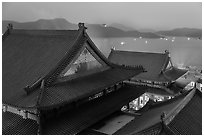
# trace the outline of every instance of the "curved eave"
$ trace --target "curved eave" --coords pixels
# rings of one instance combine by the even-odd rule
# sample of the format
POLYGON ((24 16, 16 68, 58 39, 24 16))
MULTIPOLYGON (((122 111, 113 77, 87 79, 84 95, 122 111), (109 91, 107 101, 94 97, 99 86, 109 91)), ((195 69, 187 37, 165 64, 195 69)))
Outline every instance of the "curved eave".
POLYGON ((170 81, 174 82, 179 78, 186 74, 188 71, 188 70, 179 69, 174 67, 171 68, 167 70, 163 73, 164 77, 165 77, 170 81))

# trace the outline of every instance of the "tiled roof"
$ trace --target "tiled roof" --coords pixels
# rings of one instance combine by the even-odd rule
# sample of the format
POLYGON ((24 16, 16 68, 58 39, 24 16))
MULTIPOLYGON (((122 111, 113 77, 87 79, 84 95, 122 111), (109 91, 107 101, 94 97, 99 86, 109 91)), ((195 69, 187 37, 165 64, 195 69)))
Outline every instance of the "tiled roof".
POLYGON ((92 129, 86 128, 88 129, 86 129, 83 131, 77 134, 78 135, 108 135, 106 134, 92 129))
POLYGON ((4 35, 2 51, 3 65, 3 89, 2 96, 3 104, 7 104, 12 106, 26 108, 31 108, 36 107, 40 104, 44 107, 53 106, 59 104, 67 103, 95 93, 98 91, 122 81, 130 78, 144 71, 141 66, 138 69, 134 70, 129 67, 123 67, 112 64, 105 57, 97 48, 84 30, 87 29, 79 24, 79 30, 20 30, 12 29, 4 35), (99 72, 95 74, 80 78, 61 83, 61 84, 53 86, 53 81, 55 81, 62 70, 68 65, 81 49, 85 42, 88 42, 93 51, 107 64, 109 69, 103 72, 99 72), (39 80, 38 85, 32 87, 36 87, 27 95, 24 89, 27 85, 31 86, 39 80), (45 79, 45 90, 40 90, 40 84, 45 79), (42 104, 38 103, 42 100, 42 104))
POLYGON ((79 31, 67 31, 37 30, 17 30, 13 29, 7 37, 3 40, 2 47, 2 65, 3 63, 2 72, 3 70, 2 76, 3 85, 2 87, 3 93, 2 95, 3 103, 8 103, 11 101, 15 101, 19 98, 26 96, 25 92, 23 90, 24 86, 30 85, 36 81, 41 77, 43 77, 56 66, 56 65, 65 54, 68 51, 72 48, 74 42, 79 34, 79 31))
POLYGON ((138 71, 121 69, 113 68, 107 70, 90 75, 86 76, 76 79, 62 83, 57 84, 47 88, 44 92, 43 94, 42 101, 40 105, 42 107, 54 107, 54 105, 57 105, 74 101, 76 101, 82 98, 87 97, 103 90, 107 87, 111 86, 115 84, 131 77, 138 74, 140 72, 138 71))
POLYGON ((181 135, 198 135, 202 134, 202 96, 200 91, 191 90, 188 94, 181 95, 175 98, 153 106, 149 106, 149 110, 144 111, 141 111, 142 115, 140 116, 135 116, 135 120, 134 120, 116 132, 115 134, 137 134, 141 135, 160 134, 165 134, 170 135, 168 134, 181 135), (164 122, 161 121, 161 112, 165 112, 166 115, 164 119, 164 122))
POLYGON ((170 123, 166 125, 167 127, 168 128, 164 128, 169 131, 165 131, 170 134, 183 135, 201 135, 202 133, 202 96, 201 92, 197 90, 193 97, 190 100, 185 106, 173 119, 170 123))
POLYGON ((167 92, 163 89, 159 88, 149 87, 146 92, 155 94, 165 96, 172 96, 173 94, 167 92))
POLYGON ((57 118, 48 119, 43 127, 43 134, 61 134, 59 135, 66 134, 76 134, 80 132, 106 117, 107 116, 116 111, 121 109, 123 105, 127 104, 127 103, 143 94, 144 92, 144 87, 137 88, 133 87, 122 87, 122 88, 103 97, 95 99, 69 111, 61 115, 57 118))
POLYGON ((123 64, 133 66, 138 65, 142 65, 145 69, 147 71, 146 73, 142 73, 136 76, 135 79, 147 80, 156 81, 166 82, 171 81, 176 79, 186 72, 182 70, 174 68, 169 70, 166 73, 165 69, 167 66, 170 59, 167 53, 155 53, 141 52, 123 51, 116 50, 112 50, 108 58, 111 62, 118 64, 123 64), (166 77, 160 72, 163 71, 166 75, 166 77))
POLYGON ((161 120, 160 115, 161 117, 162 112, 168 113, 169 112, 173 109, 183 100, 185 96, 182 96, 177 98, 172 100, 173 101, 169 100, 170 101, 162 103, 152 106, 150 106, 149 109, 143 112, 141 110, 141 115, 137 116, 138 115, 135 115, 135 119, 131 122, 126 125, 122 128, 120 129, 116 132, 113 134, 119 135, 136 134, 155 134, 160 132, 159 125, 160 123, 161 125, 161 120), (155 130, 157 131, 154 131, 155 130))
POLYGON ((24 119, 20 116, 19 115, 8 112, 2 112, 2 134, 5 135, 35 135, 37 134, 38 126, 37 122, 33 120, 28 119, 24 119))
POLYGON ((172 68, 165 71, 164 74, 166 78, 171 80, 174 81, 178 79, 180 77, 184 75, 187 71, 187 70, 175 68, 176 67, 172 67, 172 68))
MULTIPOLYGON (((80 132, 93 124, 114 112, 121 109, 121 107, 139 96, 144 93, 146 87, 139 87, 125 86, 116 91, 110 93, 100 98, 95 99, 88 102, 84 104, 62 113, 58 118, 56 115, 56 117, 49 119, 43 123, 42 128, 42 133, 45 134, 60 134, 58 135, 67 134, 76 134, 80 132)), ((19 134, 23 135, 24 134, 30 135, 31 134, 37 134, 38 126, 37 122, 33 120, 28 119, 24 119, 20 116, 9 112, 4 112, 6 113, 1 113, 3 114, 2 121, 2 128, 3 134, 9 134, 14 135, 19 134)))
POLYGON ((137 78, 145 79, 149 79, 149 78, 153 79, 157 79, 159 75, 162 70, 164 64, 165 64, 167 57, 168 59, 168 54, 154 53, 138 52, 124 51, 112 50, 108 58, 111 62, 118 64, 122 64, 134 66, 137 65, 142 65, 145 69, 148 72, 138 75, 137 78))

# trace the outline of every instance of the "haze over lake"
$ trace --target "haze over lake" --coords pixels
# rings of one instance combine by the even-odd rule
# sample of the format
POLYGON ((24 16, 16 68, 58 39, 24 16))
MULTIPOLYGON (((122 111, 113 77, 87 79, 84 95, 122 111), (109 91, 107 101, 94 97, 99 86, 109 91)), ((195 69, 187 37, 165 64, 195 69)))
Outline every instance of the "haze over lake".
POLYGON ((169 50, 170 54, 173 64, 180 67, 187 66, 196 66, 199 68, 203 67, 202 66, 202 40, 195 39, 191 38, 189 39, 186 37, 167 37, 167 41, 166 39, 151 39, 141 38, 143 39, 137 38, 91 38, 94 42, 105 55, 107 58, 111 50, 111 47, 115 47, 116 50, 137 51, 138 52, 150 52, 163 53, 166 51, 164 50, 169 50))
MULTIPOLYGON (((69 29, 78 28, 77 24, 80 22, 84 22, 88 28, 87 31, 93 32, 92 39, 105 55, 108 56, 110 52, 111 47, 114 47, 118 50, 153 52, 164 52, 165 50, 169 50, 174 65, 183 66, 195 66, 202 67, 202 40, 192 39, 188 40, 188 37, 196 37, 202 38, 202 2, 84 2, 61 2, 57 3, 49 2, 44 3, 44 2, 31 3, 23 2, 20 3, 4 2, 2 4, 2 20, 13 21, 14 28, 31 29, 60 29, 64 30, 69 29), (167 36, 174 36, 175 38, 172 43, 172 38, 168 38, 168 40, 158 39, 158 35, 165 35, 162 33, 157 31, 166 31, 170 30, 167 36), (142 35, 138 32, 152 32, 143 39, 134 38, 137 35, 142 35), (195 31, 191 30, 192 29, 201 29, 195 31), (182 28, 188 28, 189 35, 186 29, 182 28), (185 37, 175 37, 177 36, 187 36, 185 37), (148 38, 154 38, 156 39, 145 39, 148 38), (125 31, 132 31, 130 32, 123 32, 125 31), (126 38, 132 36, 133 38, 126 38), (126 34, 127 37, 123 38, 126 34), (60 18, 62 19, 55 19, 60 18), (178 29, 180 30, 173 30, 178 29)), ((8 22, 5 22, 6 26, 3 32, 5 32, 8 22)))

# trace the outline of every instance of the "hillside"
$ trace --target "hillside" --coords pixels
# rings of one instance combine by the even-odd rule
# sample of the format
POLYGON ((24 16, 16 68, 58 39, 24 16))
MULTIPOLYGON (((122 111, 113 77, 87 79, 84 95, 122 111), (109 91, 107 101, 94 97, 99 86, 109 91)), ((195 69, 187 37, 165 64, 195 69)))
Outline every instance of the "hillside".
POLYGON ((169 36, 173 36, 186 37, 203 38, 202 37, 202 31, 201 29, 189 28, 179 28, 175 29, 167 31, 159 31, 155 33, 159 35, 169 36))
MULTIPOLYGON (((92 37, 112 38, 113 37, 132 37, 136 38, 140 37, 147 38, 159 38, 163 36, 174 36, 187 37, 202 38, 202 31, 201 29, 187 28, 179 28, 171 30, 164 31, 150 32, 147 31, 148 29, 144 31, 143 32, 131 29, 130 28, 120 24, 115 23, 110 25, 106 26, 102 24, 85 24, 88 28, 87 33, 92 37)), ((65 19, 61 18, 57 18, 55 19, 49 19, 51 20, 46 19, 42 19, 32 22, 26 22, 22 23, 13 21, 2 21, 2 32, 4 33, 6 30, 8 23, 12 23, 14 27, 14 28, 21 29, 44 29, 69 30, 78 29, 78 28, 77 24, 74 24, 69 22, 65 19)))
MULTIPOLYGON (((78 28, 77 24, 75 24, 71 23, 66 20, 61 18, 57 18, 57 19, 48 20, 42 19, 39 20, 34 22, 29 22, 21 23, 13 21, 3 21, 2 24, 2 29, 3 33, 5 32, 7 27, 8 23, 12 23, 14 27, 14 28, 19 29, 54 29, 63 30, 78 29, 78 28)), ((86 25, 88 28, 87 32, 88 32, 90 36, 95 37, 108 37, 106 38, 115 37, 136 37, 136 38, 141 36, 144 38, 160 38, 160 36, 156 34, 149 32, 142 33, 138 31, 134 30, 135 31, 124 31, 124 30, 109 26, 110 27, 106 27, 101 24, 86 24, 86 25)))

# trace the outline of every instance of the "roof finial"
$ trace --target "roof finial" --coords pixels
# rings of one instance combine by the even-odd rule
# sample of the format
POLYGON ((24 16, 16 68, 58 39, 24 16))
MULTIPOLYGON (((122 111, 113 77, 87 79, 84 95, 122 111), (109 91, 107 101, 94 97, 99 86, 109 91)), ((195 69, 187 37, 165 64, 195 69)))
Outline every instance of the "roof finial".
POLYGON ((88 28, 86 27, 85 27, 84 23, 79 22, 81 23, 78 24, 79 29, 84 29, 84 30, 88 28))
POLYGON ((169 56, 167 57, 170 57, 170 53, 169 50, 165 50, 165 54, 169 56))
POLYGON ((166 113, 164 112, 162 112, 162 114, 160 116, 161 121, 165 121, 164 120, 166 116, 166 113))
POLYGON ((168 54, 169 54, 169 50, 165 50, 165 53, 168 54))
POLYGON ((117 50, 116 49, 115 47, 111 47, 111 51, 113 50, 117 50))
POLYGON ((8 30, 12 30, 13 28, 13 26, 10 22, 7 27, 8 30))

